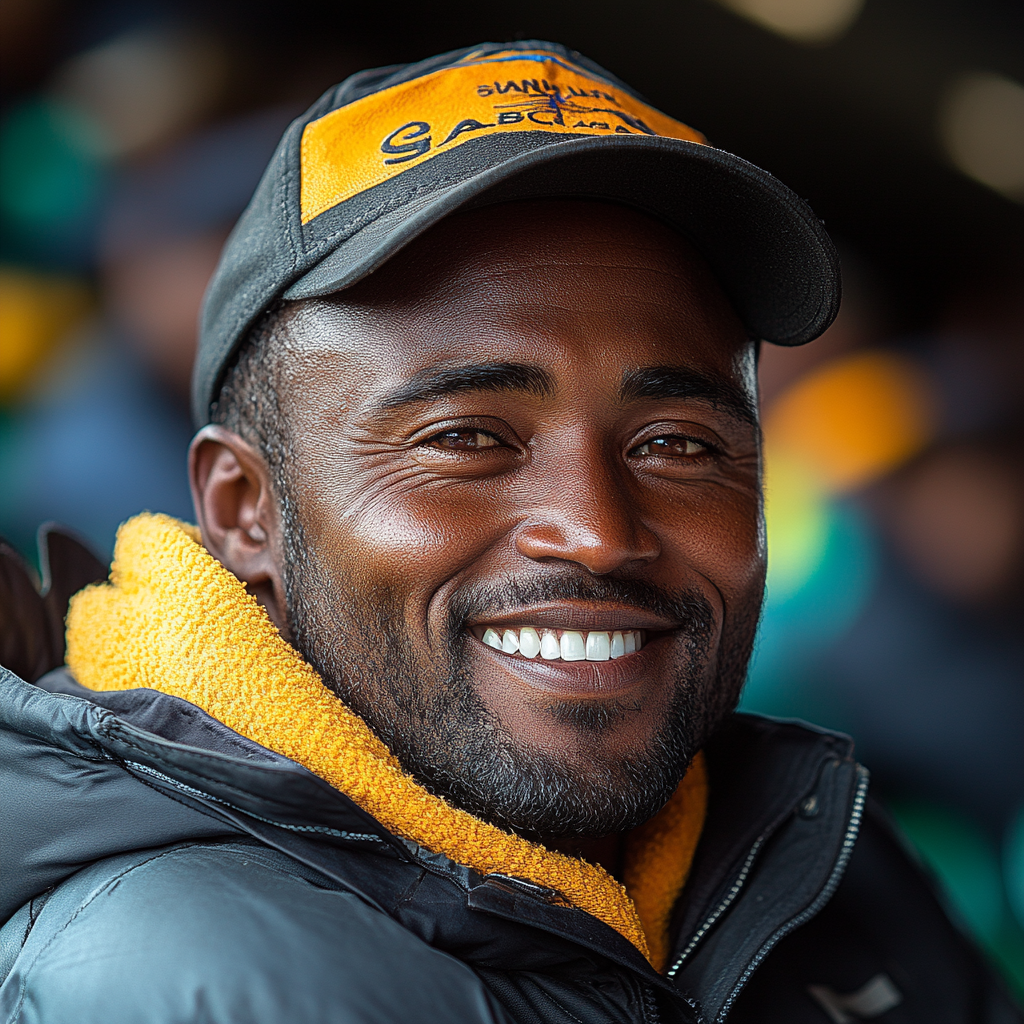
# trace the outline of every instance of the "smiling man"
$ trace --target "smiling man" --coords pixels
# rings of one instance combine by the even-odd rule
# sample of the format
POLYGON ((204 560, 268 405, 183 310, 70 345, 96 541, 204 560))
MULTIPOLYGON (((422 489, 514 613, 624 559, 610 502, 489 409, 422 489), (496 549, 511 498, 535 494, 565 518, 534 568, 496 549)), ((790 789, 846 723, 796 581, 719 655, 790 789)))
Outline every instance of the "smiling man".
POLYGON ((636 210, 586 201, 542 200, 493 206, 449 217, 370 277, 334 297, 274 306, 225 380, 214 415, 221 425, 203 428, 193 446, 197 504, 206 548, 259 596, 280 628, 416 778, 468 811, 523 834, 575 844, 583 838, 617 836, 651 818, 672 794, 691 759, 737 699, 758 613, 764 578, 753 345, 705 263, 680 235, 636 210))
POLYGON ((74 597, 68 618, 67 665, 28 685, 6 674, 3 874, 0 878, 0 1001, 6 1021, 77 1022, 650 1022, 1011 1021, 1018 1018, 866 799, 866 775, 841 735, 734 713, 757 626, 765 575, 756 379, 757 345, 811 341, 835 316, 839 288, 832 246, 809 210, 778 182, 653 109, 598 67, 550 43, 489 46, 350 78, 291 127, 225 252, 208 296, 194 392, 198 430, 189 457, 198 527, 147 514, 122 526, 110 579, 74 597))

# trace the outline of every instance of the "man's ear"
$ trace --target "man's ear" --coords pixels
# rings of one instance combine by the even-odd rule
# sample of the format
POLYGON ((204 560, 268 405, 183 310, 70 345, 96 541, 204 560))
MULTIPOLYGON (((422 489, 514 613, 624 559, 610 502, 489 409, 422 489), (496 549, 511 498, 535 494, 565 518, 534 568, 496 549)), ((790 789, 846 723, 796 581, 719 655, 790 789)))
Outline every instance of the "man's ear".
POLYGON ((208 425, 200 430, 192 441, 189 453, 189 473, 194 505, 204 545, 210 553, 246 585, 246 589, 259 600, 282 635, 288 638, 287 612, 281 571, 281 531, 276 501, 272 490, 270 472, 261 453, 237 434, 219 425, 208 425))

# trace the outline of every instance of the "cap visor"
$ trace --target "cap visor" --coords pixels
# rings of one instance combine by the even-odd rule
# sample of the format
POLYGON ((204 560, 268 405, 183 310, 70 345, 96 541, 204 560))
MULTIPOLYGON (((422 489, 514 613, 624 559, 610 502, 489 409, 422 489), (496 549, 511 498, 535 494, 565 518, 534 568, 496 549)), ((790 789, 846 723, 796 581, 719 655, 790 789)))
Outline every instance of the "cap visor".
POLYGON ((342 290, 361 280, 441 219, 457 210, 519 199, 550 197, 590 198, 626 204, 650 213, 683 233, 706 258, 752 337, 784 345, 799 345, 815 338, 835 319, 841 294, 838 258, 830 239, 808 205, 771 175, 736 156, 709 146, 664 138, 633 135, 614 138, 590 137, 549 144, 501 161, 478 175, 385 213, 349 238, 283 292, 284 299, 306 299, 342 290))

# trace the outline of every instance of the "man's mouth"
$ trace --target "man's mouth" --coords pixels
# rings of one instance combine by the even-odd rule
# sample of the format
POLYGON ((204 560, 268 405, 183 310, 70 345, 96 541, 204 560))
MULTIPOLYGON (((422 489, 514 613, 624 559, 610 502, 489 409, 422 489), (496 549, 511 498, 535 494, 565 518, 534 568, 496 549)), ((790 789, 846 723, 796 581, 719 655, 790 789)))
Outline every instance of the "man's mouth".
POLYGON ((523 626, 498 629, 488 627, 481 633, 474 631, 484 644, 509 656, 550 661, 585 661, 598 662, 622 658, 641 650, 645 640, 645 630, 588 631, 523 626))

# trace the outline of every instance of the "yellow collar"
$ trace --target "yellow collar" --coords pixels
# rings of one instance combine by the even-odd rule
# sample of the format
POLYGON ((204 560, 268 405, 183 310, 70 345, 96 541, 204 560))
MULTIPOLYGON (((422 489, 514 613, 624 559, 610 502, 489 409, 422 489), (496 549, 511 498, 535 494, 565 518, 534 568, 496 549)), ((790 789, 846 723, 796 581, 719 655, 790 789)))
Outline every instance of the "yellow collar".
POLYGON ((242 584, 201 546, 196 529, 163 515, 141 514, 119 529, 110 583, 91 586, 73 598, 67 621, 67 662, 79 683, 96 691, 147 687, 188 700, 238 733, 301 764, 345 794, 394 833, 485 874, 500 872, 558 890, 573 904, 619 931, 661 971, 667 959, 669 915, 687 877, 706 813, 707 787, 703 758, 699 755, 669 803, 653 819, 629 835, 622 886, 599 865, 558 853, 504 831, 431 794, 409 774, 367 725, 327 688, 313 668, 284 641, 264 611, 242 584))

